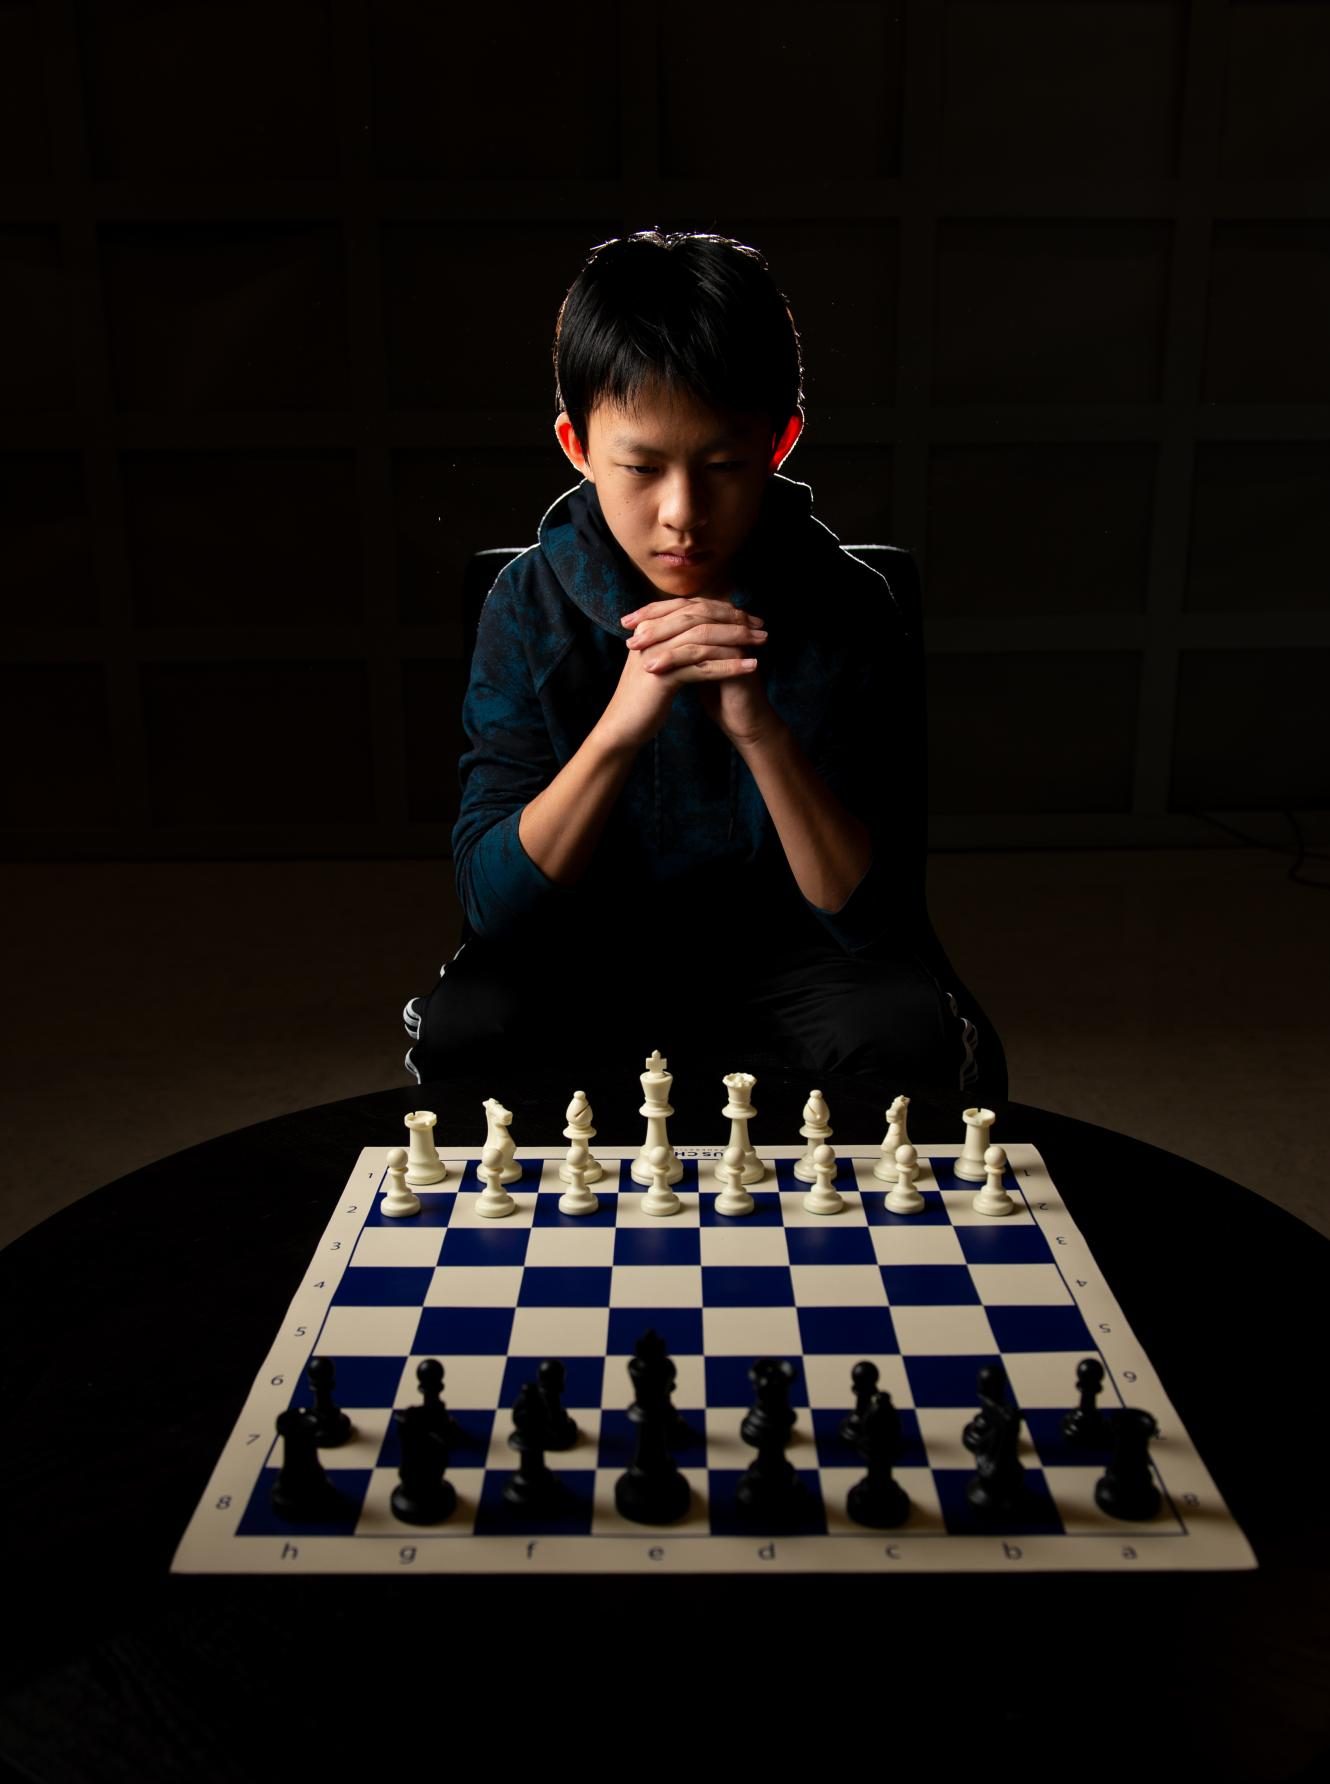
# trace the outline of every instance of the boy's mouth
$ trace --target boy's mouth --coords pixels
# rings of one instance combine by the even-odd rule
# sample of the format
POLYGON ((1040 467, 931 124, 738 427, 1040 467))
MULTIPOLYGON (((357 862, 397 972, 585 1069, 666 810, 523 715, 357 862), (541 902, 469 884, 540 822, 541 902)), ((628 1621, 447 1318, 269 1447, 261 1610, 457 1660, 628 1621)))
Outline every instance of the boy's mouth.
POLYGON ((703 549, 684 553, 667 551, 654 553, 657 559, 672 567, 684 567, 704 560, 711 554, 703 549))

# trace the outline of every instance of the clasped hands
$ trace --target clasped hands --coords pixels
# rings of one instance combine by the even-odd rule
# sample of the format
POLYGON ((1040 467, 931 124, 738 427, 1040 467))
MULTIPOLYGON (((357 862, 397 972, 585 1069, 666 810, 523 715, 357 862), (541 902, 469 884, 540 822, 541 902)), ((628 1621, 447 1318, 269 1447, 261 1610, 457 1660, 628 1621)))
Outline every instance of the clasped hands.
POLYGON ((727 600, 693 596, 655 600, 623 616, 621 623, 633 631, 626 644, 646 673, 661 680, 670 691, 685 681, 697 685, 699 703, 727 737, 736 744, 754 743, 778 721, 757 671, 755 651, 768 638, 760 617, 737 608, 727 600))

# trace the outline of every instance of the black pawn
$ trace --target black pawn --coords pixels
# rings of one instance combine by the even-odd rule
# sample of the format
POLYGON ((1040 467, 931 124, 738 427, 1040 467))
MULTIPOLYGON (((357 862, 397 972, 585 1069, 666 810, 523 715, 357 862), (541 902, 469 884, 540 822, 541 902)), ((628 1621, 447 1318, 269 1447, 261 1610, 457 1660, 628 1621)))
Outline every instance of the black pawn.
POLYGON ((857 1444, 868 1465, 867 1475, 850 1490, 847 1501, 848 1514, 858 1523, 871 1528, 893 1528, 904 1522, 909 1513, 911 1502, 903 1487, 894 1479, 892 1470, 902 1448, 899 1416, 888 1393, 877 1392, 859 1418, 859 1432, 857 1444))
POLYGON ((458 1422, 448 1411, 443 1398, 444 1378, 445 1374, 443 1366, 437 1359, 425 1358, 417 1366, 416 1375, 422 1402, 418 1410, 422 1415, 421 1424, 439 1432, 449 1447, 462 1432, 458 1422))
POLYGON ((574 1447, 579 1434, 577 1423, 563 1407, 562 1397, 566 1381, 566 1369, 562 1361, 550 1359, 541 1362, 538 1367, 538 1391, 544 1415, 547 1449, 562 1451, 574 1447))
POLYGON ((1105 1374, 1103 1364, 1094 1358, 1086 1358, 1077 1365, 1076 1383, 1080 1398, 1078 1407, 1067 1412, 1062 1421, 1062 1435, 1069 1443, 1084 1448, 1100 1447, 1106 1439, 1107 1428, 1104 1416, 1096 1403, 1103 1386, 1105 1374))
POLYGON ((799 1516, 807 1493, 785 1453, 796 1420, 788 1400, 795 1373, 792 1365, 787 1359, 763 1358, 755 1362, 748 1373, 756 1391, 755 1403, 740 1425, 742 1440, 757 1450, 757 1457, 738 1482, 735 1497, 740 1508, 757 1519, 781 1521, 799 1516))
POLYGON ((351 1435, 352 1427, 349 1417, 334 1403, 335 1377, 335 1365, 329 1357, 311 1357, 307 1369, 307 1379, 314 1395, 313 1415, 317 1430, 317 1442, 320 1447, 336 1447, 347 1442, 351 1435))
POLYGON ((305 1408, 289 1408, 277 1416, 276 1430, 283 1443, 283 1460, 277 1481, 272 1486, 270 1497, 273 1510, 280 1518, 296 1521, 317 1521, 337 1519, 348 1509, 346 1500, 329 1480, 318 1457, 318 1433, 314 1412, 305 1408))
POLYGON ((691 1500, 691 1489, 669 1452, 678 1421, 670 1399, 678 1371, 653 1330, 638 1341, 628 1367, 635 1397, 627 1415, 637 1431, 633 1462, 615 1483, 615 1503, 621 1516, 643 1524, 675 1523, 687 1513, 691 1500))
POLYGON ((444 1478, 448 1457, 447 1435, 431 1420, 432 1407, 421 1405, 395 1410, 393 1416, 398 1427, 401 1451, 400 1478, 391 1495, 390 1503, 393 1514, 402 1521, 416 1525, 432 1525, 446 1520, 456 1508, 457 1494, 451 1483, 444 1478))
POLYGON ((870 1362, 862 1361, 853 1366, 851 1379, 856 1401, 854 1409, 843 1419, 839 1429, 842 1440, 851 1447, 859 1448, 859 1436, 864 1420, 877 1390, 880 1377, 878 1368, 870 1362))
POLYGON ((1118 1411, 1113 1421, 1114 1451, 1112 1461, 1095 1487, 1095 1502, 1102 1510, 1114 1517, 1135 1522, 1152 1520, 1160 1508, 1161 1496, 1154 1480, 1149 1453, 1149 1442, 1158 1436, 1158 1426, 1152 1414, 1141 1409, 1124 1408, 1118 1411))
POLYGON ((513 1409, 514 1429, 508 1439, 509 1446, 520 1454, 519 1467, 503 1488, 503 1496, 511 1504, 523 1507, 536 1507, 556 1501, 562 1494, 562 1485, 545 1464, 546 1438, 544 1412, 535 1384, 528 1382, 519 1391, 513 1409))

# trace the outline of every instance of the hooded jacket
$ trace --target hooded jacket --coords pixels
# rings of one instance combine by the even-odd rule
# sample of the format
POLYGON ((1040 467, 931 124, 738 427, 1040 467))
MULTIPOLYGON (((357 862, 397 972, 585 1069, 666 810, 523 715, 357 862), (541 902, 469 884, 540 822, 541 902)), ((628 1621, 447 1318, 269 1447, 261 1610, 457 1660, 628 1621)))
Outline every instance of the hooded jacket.
POLYGON ((757 655, 769 700, 832 791, 869 827, 874 855, 867 871, 839 912, 824 911, 801 894, 752 773, 685 683, 662 728, 640 749, 585 874, 573 887, 551 881, 523 849, 517 832, 521 810, 576 752, 606 707, 621 675, 628 633, 620 618, 653 596, 605 523, 594 482, 584 481, 555 500, 540 521, 538 542, 506 564, 481 611, 462 717, 469 745, 459 762, 460 804, 452 841, 458 895, 471 930, 482 938, 521 938, 535 927, 585 918, 596 928, 637 910, 713 919, 718 911, 738 912, 746 926, 780 933, 786 924, 819 923, 849 953, 869 947, 923 909, 922 753, 909 718, 914 702, 888 704, 893 674, 918 671, 886 578, 851 555, 813 514, 810 486, 776 474, 769 477, 758 520, 731 568, 734 605, 762 613, 770 636, 757 655))

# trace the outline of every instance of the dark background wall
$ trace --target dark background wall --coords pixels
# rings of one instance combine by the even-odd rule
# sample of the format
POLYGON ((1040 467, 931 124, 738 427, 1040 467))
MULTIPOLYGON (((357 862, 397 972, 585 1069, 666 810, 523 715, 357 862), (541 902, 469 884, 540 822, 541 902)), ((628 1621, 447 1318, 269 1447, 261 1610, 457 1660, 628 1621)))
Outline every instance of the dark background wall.
POLYGON ((0 0, 0 849, 10 860, 445 855, 457 798, 461 566, 480 546, 530 543, 541 511, 576 479, 554 444, 550 342, 557 305, 591 245, 650 225, 719 229, 759 245, 791 299, 808 360, 806 433, 784 470, 814 485, 817 512, 843 538, 910 546, 925 577, 935 840, 941 846, 1207 841, 1215 818, 1264 836, 1284 810, 1325 834, 1330 626, 1330 4, 1287 0, 907 0, 900 4, 487 6, 323 0, 0 0))

